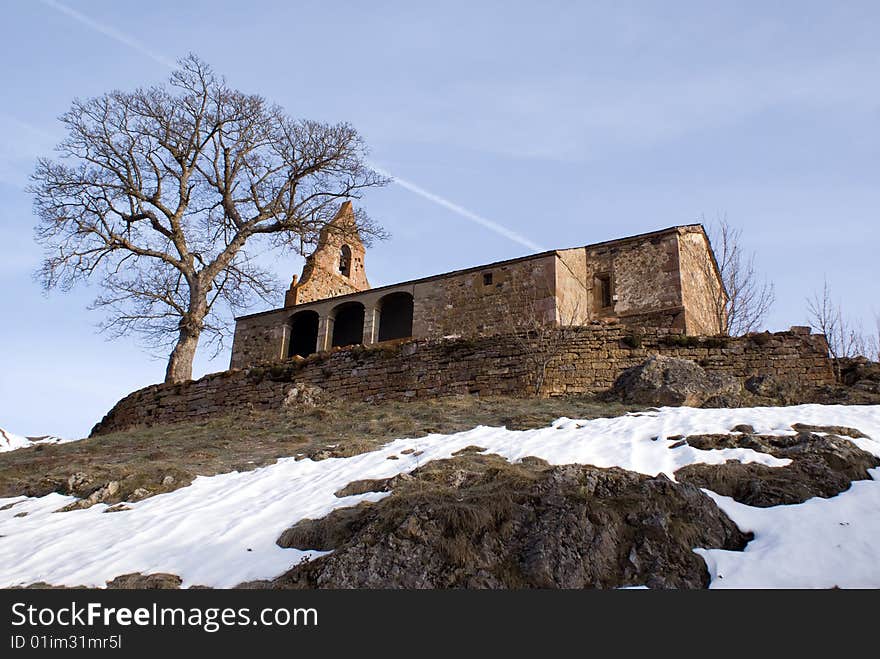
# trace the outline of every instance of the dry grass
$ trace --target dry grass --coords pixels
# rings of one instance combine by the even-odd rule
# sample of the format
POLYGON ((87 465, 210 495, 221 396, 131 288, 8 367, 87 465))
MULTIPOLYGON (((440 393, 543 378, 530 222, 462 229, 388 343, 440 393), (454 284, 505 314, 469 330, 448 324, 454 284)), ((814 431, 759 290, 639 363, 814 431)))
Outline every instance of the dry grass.
POLYGON ((346 457, 374 449, 395 438, 462 431, 478 425, 506 426, 512 429, 538 428, 561 416, 588 418, 618 415, 631 408, 586 398, 544 399, 453 397, 427 401, 368 403, 336 403, 304 411, 285 410, 242 413, 203 422, 139 428, 59 445, 46 445, 0 454, 0 497, 20 495, 41 496, 53 491, 85 497, 114 480, 120 483, 119 491, 105 502, 129 501, 139 488, 143 497, 188 485, 195 476, 248 470, 274 463, 278 458, 296 456, 313 458, 346 457), (71 488, 69 477, 77 472, 85 475, 84 482, 71 488))
MULTIPOLYGON (((303 549, 336 550, 370 522, 373 526, 371 537, 381 538, 396 532, 411 533, 418 537, 428 530, 420 527, 411 528, 416 510, 429 519, 436 546, 453 565, 463 566, 475 560, 475 541, 485 534, 499 531, 515 517, 518 506, 529 497, 530 488, 551 467, 545 461, 530 457, 520 463, 512 463, 495 454, 478 454, 474 451, 460 451, 454 458, 429 462, 410 475, 372 482, 377 491, 392 491, 392 496, 377 503, 362 503, 357 506, 337 509, 321 519, 304 519, 285 531, 278 540, 279 546, 303 549)), ((368 481, 358 481, 366 487, 368 481)))

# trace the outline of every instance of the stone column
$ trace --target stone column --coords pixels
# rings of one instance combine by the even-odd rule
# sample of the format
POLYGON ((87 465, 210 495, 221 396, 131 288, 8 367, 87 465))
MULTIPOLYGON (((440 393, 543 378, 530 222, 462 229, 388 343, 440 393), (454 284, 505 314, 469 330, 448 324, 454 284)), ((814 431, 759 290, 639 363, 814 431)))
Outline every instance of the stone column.
POLYGON ((331 346, 333 323, 333 319, 327 315, 319 315, 318 332, 316 350, 319 352, 329 350, 331 346))
POLYGON ((376 343, 378 337, 379 315, 379 310, 374 306, 370 305, 370 306, 365 307, 363 335, 363 344, 368 345, 376 343))

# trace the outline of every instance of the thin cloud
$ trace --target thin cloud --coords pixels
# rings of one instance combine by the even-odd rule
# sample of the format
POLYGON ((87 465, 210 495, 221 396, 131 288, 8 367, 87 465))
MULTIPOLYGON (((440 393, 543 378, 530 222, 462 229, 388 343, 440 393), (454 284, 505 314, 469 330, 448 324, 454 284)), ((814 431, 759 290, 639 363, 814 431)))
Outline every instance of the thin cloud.
POLYGON ((40 0, 43 4, 66 15, 100 33, 139 52, 165 67, 172 69, 176 67, 175 63, 170 59, 150 50, 134 38, 107 25, 93 19, 56 0, 40 0))
POLYGON ((484 217, 427 190, 412 182, 392 174, 386 170, 374 164, 370 164, 372 168, 381 175, 391 178, 396 184, 409 191, 449 210, 466 219, 531 250, 539 252, 546 251, 546 248, 494 221, 484 217))
MULTIPOLYGON (((393 175, 378 167, 372 166, 375 170, 386 176, 393 178, 396 183, 405 189, 455 213, 460 216, 499 235, 534 251, 545 251, 545 248, 500 224, 460 206, 409 181, 393 175)), ((175 62, 150 50, 134 38, 112 27, 97 21, 55 0, 40 0, 43 4, 66 15, 100 33, 105 35, 170 69, 176 68, 175 62)))

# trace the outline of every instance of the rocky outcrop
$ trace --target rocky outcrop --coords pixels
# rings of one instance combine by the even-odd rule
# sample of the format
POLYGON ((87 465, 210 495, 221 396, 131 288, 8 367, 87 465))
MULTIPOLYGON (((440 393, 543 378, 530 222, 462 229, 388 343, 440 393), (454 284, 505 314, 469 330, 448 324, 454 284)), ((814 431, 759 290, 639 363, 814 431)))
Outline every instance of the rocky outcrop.
POLYGON ((742 394, 742 386, 737 378, 717 373, 709 373, 696 363, 690 360, 660 355, 653 355, 643 363, 624 371, 616 381, 610 395, 624 402, 655 406, 732 407, 739 404, 742 394))
MULTIPOLYGON (((126 474, 119 480, 111 480, 104 482, 92 475, 82 472, 76 472, 70 475, 65 482, 51 479, 44 479, 35 484, 28 484, 23 489, 26 496, 43 496, 51 491, 78 497, 55 512, 65 512, 87 508, 99 503, 110 504, 119 504, 124 501, 135 502, 163 492, 168 492, 190 483, 194 476, 175 468, 172 473, 163 472, 157 473, 150 469, 126 474)), ((116 512, 127 508, 118 505, 110 507, 107 512, 116 512)))
MULTIPOLYGON (((135 573, 131 573, 118 576, 106 582, 105 587, 109 590, 145 590, 160 589, 167 590, 180 588, 182 580, 178 575, 167 573, 153 573, 149 574, 135 573)), ((81 585, 75 586, 60 586, 42 582, 36 582, 20 588, 44 590, 49 589, 56 590, 65 589, 84 589, 90 587, 81 585)), ((191 588, 202 588, 197 585, 191 588)))
POLYGON ((871 361, 863 356, 853 358, 835 360, 842 384, 872 393, 880 393, 880 363, 871 361))
POLYGON ((106 583, 106 589, 140 590, 151 589, 178 589, 182 583, 182 579, 177 575, 166 573, 154 573, 145 575, 140 573, 132 573, 119 576, 106 583))
POLYGON ((880 363, 870 361, 864 357, 833 359, 834 370, 839 380, 832 384, 825 384, 817 386, 809 401, 824 404, 861 404, 880 405, 880 363))
POLYGON ((793 436, 764 436, 747 433, 736 435, 704 435, 687 437, 683 441, 696 448, 707 450, 723 448, 746 448, 793 460, 787 467, 769 467, 761 464, 732 462, 718 465, 692 464, 675 471, 675 477, 679 482, 692 484, 732 498, 747 505, 759 507, 801 503, 812 497, 832 497, 848 489, 852 481, 869 479, 868 469, 880 466, 880 459, 862 450, 840 435, 863 436, 855 429, 832 427, 826 428, 794 424, 798 433, 793 436), (819 432, 837 434, 815 434, 819 432))
MULTIPOLYGON (((432 462, 407 477, 374 482, 372 487, 393 492, 380 502, 337 510, 321 520, 303 520, 280 536, 279 545, 304 549, 334 549, 333 553, 297 567, 274 581, 246 584, 251 587, 386 588, 609 588, 644 584, 655 588, 699 588, 708 585, 708 573, 702 560, 692 551, 695 546, 741 550, 748 540, 702 491, 691 485, 674 483, 662 475, 654 478, 616 468, 604 469, 580 465, 551 466, 533 457, 513 465, 499 456, 467 453, 448 460, 432 462)), ((370 484, 362 482, 344 491, 362 491, 370 484)))

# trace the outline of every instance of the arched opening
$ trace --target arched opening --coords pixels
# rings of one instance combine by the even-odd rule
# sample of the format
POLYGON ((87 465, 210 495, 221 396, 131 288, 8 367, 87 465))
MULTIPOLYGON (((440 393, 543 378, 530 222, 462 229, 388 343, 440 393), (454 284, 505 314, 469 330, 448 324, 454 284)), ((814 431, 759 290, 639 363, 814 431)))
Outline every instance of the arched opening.
POLYGON ((365 309, 360 302, 349 302, 340 305, 334 309, 334 319, 332 337, 332 346, 336 347, 363 343, 363 336, 365 309))
POLYGON ((406 292, 396 292, 383 297, 380 301, 379 308, 380 318, 378 334, 378 341, 385 341, 395 339, 412 337, 413 315, 413 296, 406 292))
POLYGON ((288 352, 288 358, 298 355, 304 357, 317 352, 319 317, 317 312, 309 310, 303 310, 293 315, 290 320, 290 336, 288 352))
POLYGON ((350 247, 347 245, 342 245, 339 256, 339 270, 340 274, 346 277, 350 277, 351 273, 352 257, 352 253, 350 247))

